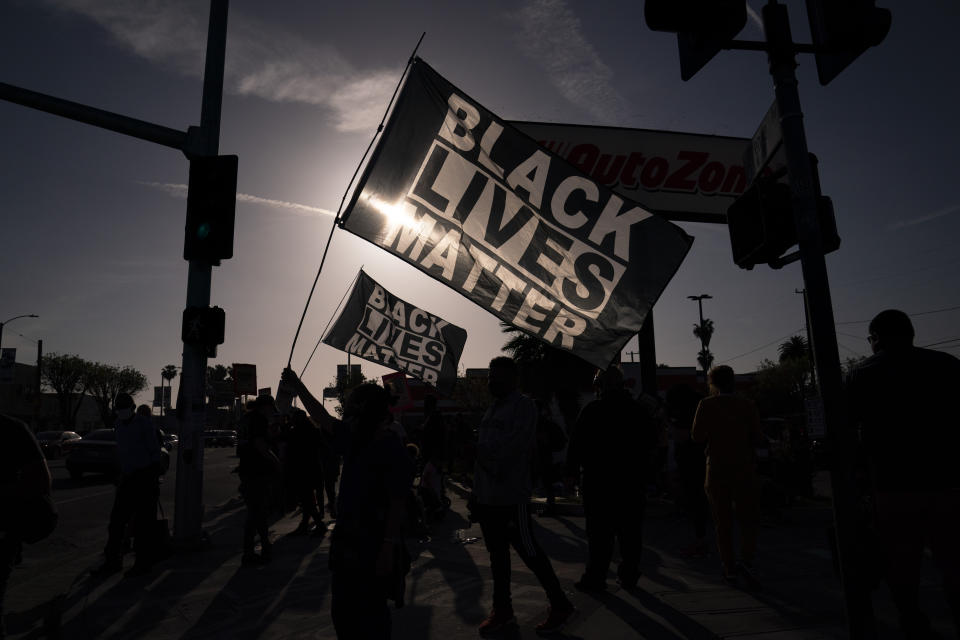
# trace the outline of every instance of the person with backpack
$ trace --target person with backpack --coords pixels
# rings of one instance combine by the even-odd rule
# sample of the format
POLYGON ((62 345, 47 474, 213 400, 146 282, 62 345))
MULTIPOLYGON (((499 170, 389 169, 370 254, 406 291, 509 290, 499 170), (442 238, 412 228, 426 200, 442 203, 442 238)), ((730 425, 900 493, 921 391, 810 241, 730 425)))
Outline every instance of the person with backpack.
POLYGON ((36 440, 26 424, 18 420, 0 413, 0 439, 4 443, 0 450, 0 638, 5 637, 3 621, 3 605, 9 578, 21 552, 23 542, 36 542, 48 536, 56 525, 57 516, 51 498, 51 476, 43 454, 36 440))

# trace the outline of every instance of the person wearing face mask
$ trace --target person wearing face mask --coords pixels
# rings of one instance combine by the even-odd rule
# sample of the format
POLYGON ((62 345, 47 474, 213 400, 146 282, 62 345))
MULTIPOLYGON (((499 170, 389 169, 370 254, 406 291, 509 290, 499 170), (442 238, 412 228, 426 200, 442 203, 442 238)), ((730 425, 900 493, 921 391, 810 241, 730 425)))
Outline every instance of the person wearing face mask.
POLYGON ((144 575, 150 571, 157 555, 156 544, 152 537, 159 493, 158 480, 161 468, 161 456, 160 445, 154 428, 149 419, 135 414, 135 402, 128 393, 119 393, 114 400, 114 408, 116 416, 115 435, 120 474, 108 528, 108 539, 105 549, 106 561, 99 571, 103 575, 122 570, 122 550, 125 527, 133 519, 135 541, 134 548, 136 559, 134 565, 125 575, 130 576, 144 575))
POLYGON ((331 539, 329 566, 332 573, 331 590, 331 615, 339 639, 390 638, 391 624, 387 600, 392 598, 399 607, 403 602, 403 590, 405 551, 402 540, 407 498, 412 486, 413 466, 401 440, 389 427, 393 419, 389 409, 391 399, 388 390, 373 384, 363 384, 355 388, 344 402, 343 421, 333 418, 303 384, 290 368, 284 370, 282 380, 296 392, 310 416, 328 434, 332 446, 343 458, 337 509, 338 517, 331 539))

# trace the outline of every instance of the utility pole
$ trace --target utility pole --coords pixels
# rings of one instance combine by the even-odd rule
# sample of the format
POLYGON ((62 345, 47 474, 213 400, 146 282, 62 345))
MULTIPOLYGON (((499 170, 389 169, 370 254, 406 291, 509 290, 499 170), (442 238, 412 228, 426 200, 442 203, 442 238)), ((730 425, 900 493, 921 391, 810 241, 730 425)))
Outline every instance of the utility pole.
POLYGON ((795 294, 802 294, 803 298, 806 338, 807 339, 808 351, 811 355, 809 359, 810 363, 811 384, 814 389, 816 388, 816 368, 812 356, 812 346, 810 327, 810 317, 808 308, 807 293, 806 288, 800 290, 795 289, 795 294))
MULTIPOLYGON (((701 329, 700 335, 701 347, 701 354, 705 354, 707 350, 708 344, 704 337, 703 331, 704 319, 702 309, 702 301, 705 299, 712 299, 712 296, 708 294, 702 294, 698 296, 688 296, 688 299, 697 301, 699 313, 699 326, 701 329)), ((708 373, 706 364, 701 363, 701 368, 703 369, 704 381, 706 383, 708 373)))
POLYGON ((856 546, 854 520, 856 495, 852 463, 856 442, 856 432, 848 427, 830 292, 824 254, 839 247, 831 202, 819 194, 819 180, 807 147, 796 75, 796 53, 814 53, 820 84, 827 84, 869 47, 880 45, 892 24, 890 11, 873 6, 873 1, 806 0, 813 45, 793 43, 787 7, 776 0, 769 0, 762 10, 765 42, 746 42, 733 40, 747 22, 746 5, 738 1, 692 0, 679 9, 675 0, 645 0, 645 18, 651 29, 677 33, 682 79, 688 80, 722 49, 767 51, 776 100, 753 140, 745 159, 760 173, 781 144, 786 157, 787 193, 774 182, 779 171, 773 172, 767 181, 758 178, 727 212, 735 263, 748 270, 760 262, 777 269, 799 258, 802 264, 809 332, 830 452, 836 546, 850 638, 876 638, 870 593, 855 566, 856 546), (798 252, 782 255, 795 244, 799 245, 798 252), (789 211, 793 225, 783 223, 789 211))
MULTIPOLYGON (((141 139, 182 151, 191 162, 191 169, 196 160, 218 155, 224 69, 228 0, 211 0, 200 127, 191 126, 184 132, 0 82, 0 99, 141 139)), ((205 414, 205 373, 209 345, 184 340, 181 392, 177 408, 180 419, 180 451, 178 458, 174 536, 178 543, 187 547, 201 542, 203 462, 202 434, 205 414)), ((187 306, 209 311, 212 261, 190 258, 187 291, 187 306)), ((205 183, 197 186, 198 192, 204 192, 205 183)), ((230 237, 232 243, 232 218, 230 218, 230 237)))
POLYGON ((853 563, 856 552, 854 525, 855 502, 853 468, 849 462, 855 449, 854 433, 846 425, 847 417, 844 399, 830 290, 818 217, 815 182, 809 157, 798 90, 795 53, 786 6, 771 1, 762 11, 768 50, 769 68, 773 80, 781 127, 800 256, 808 306, 810 332, 828 439, 831 444, 831 483, 836 536, 849 633, 852 638, 867 638, 875 635, 870 594, 863 584, 853 563))
MULTIPOLYGON (((182 364, 181 395, 177 403, 177 412, 180 422, 180 451, 178 458, 174 523, 174 537, 181 546, 195 546, 202 543, 204 426, 206 414, 205 397, 205 382, 207 363, 207 346, 185 341, 182 364)), ((190 132, 198 138, 197 156, 212 157, 218 155, 227 26, 228 0, 211 0, 203 89, 200 127, 191 127, 190 132)), ((212 265, 205 260, 190 259, 189 266, 186 306, 204 309, 209 308, 210 298, 212 265)))
POLYGON ((35 384, 35 393, 33 411, 33 426, 34 430, 39 430, 39 424, 42 394, 42 368, 43 346, 43 340, 39 339, 37 345, 37 362, 35 384))

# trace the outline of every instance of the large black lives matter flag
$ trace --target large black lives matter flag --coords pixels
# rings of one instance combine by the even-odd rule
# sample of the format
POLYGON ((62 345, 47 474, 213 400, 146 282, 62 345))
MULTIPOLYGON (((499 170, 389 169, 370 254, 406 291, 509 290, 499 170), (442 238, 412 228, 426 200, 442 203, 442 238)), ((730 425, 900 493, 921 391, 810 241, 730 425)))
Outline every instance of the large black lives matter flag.
POLYGON ((466 340, 466 331, 394 296, 361 270, 350 295, 338 318, 323 339, 324 343, 378 364, 405 372, 447 393, 451 391, 456 379, 458 363, 466 340))
POLYGON ((417 58, 375 152, 341 221, 346 229, 400 257, 454 289, 503 320, 551 344, 568 350, 599 367, 606 367, 637 330, 688 252, 693 239, 677 226, 620 197, 490 113, 417 58))

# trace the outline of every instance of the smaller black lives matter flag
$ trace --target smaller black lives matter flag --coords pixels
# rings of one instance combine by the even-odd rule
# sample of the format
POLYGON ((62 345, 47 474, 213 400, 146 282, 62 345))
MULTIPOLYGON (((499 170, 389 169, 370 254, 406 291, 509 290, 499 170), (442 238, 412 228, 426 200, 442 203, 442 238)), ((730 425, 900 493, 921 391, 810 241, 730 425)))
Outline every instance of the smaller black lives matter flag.
POLYGON ((407 261, 511 325, 604 368, 638 330, 690 248, 693 239, 676 225, 613 193, 600 180, 589 177, 477 103, 416 58, 380 142, 341 221, 342 227, 407 261))
POLYGON ((448 394, 456 381, 458 363, 466 340, 466 331, 391 294, 361 270, 351 293, 340 315, 323 339, 324 343, 375 363, 406 373, 427 383, 448 394))

